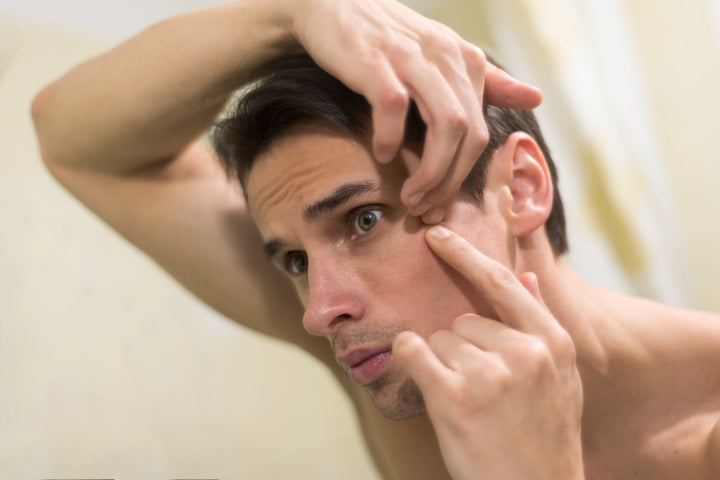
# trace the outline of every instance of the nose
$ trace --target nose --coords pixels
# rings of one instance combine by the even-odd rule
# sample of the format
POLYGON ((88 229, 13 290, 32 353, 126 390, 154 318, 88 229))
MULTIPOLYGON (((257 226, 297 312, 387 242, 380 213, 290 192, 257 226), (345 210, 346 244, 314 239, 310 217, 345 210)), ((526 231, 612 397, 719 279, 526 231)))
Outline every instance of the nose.
POLYGON ((347 269, 321 261, 322 262, 310 262, 308 270, 308 288, 305 312, 303 318, 303 326, 310 334, 318 336, 332 336, 344 323, 361 319, 364 313, 361 289, 356 276, 347 269))

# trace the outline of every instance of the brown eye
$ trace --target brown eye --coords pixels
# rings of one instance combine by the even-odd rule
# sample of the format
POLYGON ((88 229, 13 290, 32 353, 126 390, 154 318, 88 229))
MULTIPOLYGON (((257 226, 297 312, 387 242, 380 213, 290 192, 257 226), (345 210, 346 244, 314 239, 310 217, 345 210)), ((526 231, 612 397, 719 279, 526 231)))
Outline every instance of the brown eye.
POLYGON ((359 235, 364 235, 371 231, 375 227, 382 216, 382 211, 378 209, 366 209, 368 210, 363 210, 358 213, 355 219, 354 226, 355 233, 359 235))

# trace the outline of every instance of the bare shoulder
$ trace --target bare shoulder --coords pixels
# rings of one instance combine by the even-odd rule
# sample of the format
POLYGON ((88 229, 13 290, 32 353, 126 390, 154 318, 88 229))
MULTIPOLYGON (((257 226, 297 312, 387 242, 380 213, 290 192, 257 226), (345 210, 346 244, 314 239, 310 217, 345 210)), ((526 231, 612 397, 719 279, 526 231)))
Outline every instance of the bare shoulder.
POLYGON ((194 143, 172 161, 157 164, 132 173, 116 174, 55 165, 49 167, 54 176, 92 211, 124 237, 147 254, 198 298, 229 318, 258 331, 295 343, 317 355, 323 355, 328 346, 305 334, 301 324, 302 309, 290 284, 264 258, 261 239, 247 210, 239 184, 228 179, 212 151, 201 143, 194 143))
MULTIPOLYGON (((669 479, 676 478, 701 479, 720 478, 717 474, 720 466, 720 364, 720 314, 678 308, 651 301, 632 297, 620 299, 617 306, 625 313, 623 332, 628 335, 630 348, 624 351, 626 363, 621 362, 613 374, 613 387, 610 391, 596 390, 603 414, 597 416, 599 424, 590 424, 605 432, 602 441, 604 445, 597 457, 604 461, 610 457, 620 461, 614 462, 615 478, 634 476, 638 478, 669 479), (607 411, 612 411, 612 420, 607 417, 607 411)), ((592 415, 592 408, 587 408, 585 415, 592 415)))
POLYGON ((707 456, 710 474, 710 478, 720 478, 720 421, 715 423, 715 424, 710 434, 708 443, 707 456))
POLYGON ((659 342, 664 355, 681 354, 685 353, 693 355, 697 348, 703 349, 705 354, 720 357, 720 313, 684 308, 679 308, 644 299, 632 298, 626 305, 627 310, 634 319, 633 324, 637 327, 633 333, 639 334, 645 339, 651 342, 659 342), (683 349, 676 349, 680 345, 683 349))
MULTIPOLYGON (((686 471, 698 470, 698 478, 715 479, 720 477, 720 314, 695 310, 674 310, 673 316, 677 327, 676 345, 684 355, 677 357, 680 368, 672 374, 675 386, 685 391, 681 398, 689 407, 685 435, 680 435, 676 440, 676 445, 685 445, 692 442, 692 438, 697 439, 698 455, 697 466, 688 465, 686 471)), ((683 432, 681 427, 677 432, 683 432)))
MULTIPOLYGON (((684 340, 701 348, 705 348, 704 353, 710 356, 705 358, 708 362, 712 358, 716 358, 720 361, 720 314, 713 312, 702 311, 698 310, 677 309, 673 309, 671 314, 675 321, 676 327, 683 334, 679 338, 684 340)), ((718 362, 716 367, 720 369, 720 362, 718 362)))

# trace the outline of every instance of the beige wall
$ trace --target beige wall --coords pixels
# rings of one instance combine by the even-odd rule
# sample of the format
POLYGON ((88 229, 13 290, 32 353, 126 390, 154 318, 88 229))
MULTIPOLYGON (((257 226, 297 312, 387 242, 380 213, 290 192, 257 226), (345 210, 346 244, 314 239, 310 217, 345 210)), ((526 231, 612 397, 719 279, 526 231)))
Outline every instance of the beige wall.
POLYGON ((272 479, 370 479, 375 475, 358 435, 355 419, 347 401, 323 367, 298 350, 253 334, 214 314, 191 297, 148 260, 83 208, 51 179, 40 163, 29 112, 31 98, 41 87, 73 65, 107 47, 88 40, 0 23, 0 37, 7 53, 0 75, 0 312, 0 478, 4 480, 54 478, 166 479, 175 478, 272 479))

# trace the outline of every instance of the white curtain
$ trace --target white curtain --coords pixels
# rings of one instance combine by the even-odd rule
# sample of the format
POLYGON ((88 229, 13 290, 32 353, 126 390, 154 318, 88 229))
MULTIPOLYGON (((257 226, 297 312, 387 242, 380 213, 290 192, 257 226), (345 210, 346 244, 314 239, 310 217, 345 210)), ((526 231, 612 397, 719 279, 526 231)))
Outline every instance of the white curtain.
POLYGON ((540 120, 560 171, 560 186, 569 216, 570 262, 583 276, 599 284, 680 304, 688 303, 688 289, 683 283, 685 263, 675 230, 677 216, 664 172, 664 164, 646 94, 647 90, 625 4, 620 0, 491 0, 486 3, 487 24, 497 56, 510 64, 514 75, 535 82, 543 88, 546 100, 539 111, 540 120))

